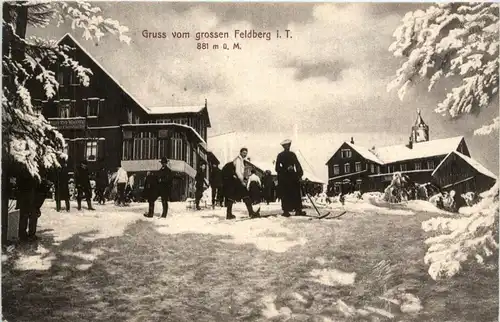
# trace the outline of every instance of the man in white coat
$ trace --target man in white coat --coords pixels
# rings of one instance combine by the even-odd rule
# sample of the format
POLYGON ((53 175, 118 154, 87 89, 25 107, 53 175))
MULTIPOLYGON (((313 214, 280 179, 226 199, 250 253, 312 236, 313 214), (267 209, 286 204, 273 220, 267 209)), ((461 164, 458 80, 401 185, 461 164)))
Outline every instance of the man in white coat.
POLYGON ((121 167, 119 167, 117 171, 117 174, 115 180, 115 184, 117 188, 118 200, 118 205, 125 205, 125 191, 128 181, 128 175, 126 171, 126 170, 121 167))

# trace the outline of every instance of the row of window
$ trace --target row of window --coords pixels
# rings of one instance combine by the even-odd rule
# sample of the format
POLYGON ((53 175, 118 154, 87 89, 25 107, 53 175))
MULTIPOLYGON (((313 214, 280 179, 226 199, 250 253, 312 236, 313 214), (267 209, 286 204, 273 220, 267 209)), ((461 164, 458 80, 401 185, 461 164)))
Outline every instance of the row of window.
MULTIPOLYGON (((388 165, 385 172, 388 173, 392 173, 398 171, 407 171, 407 164, 402 163, 398 166, 394 165, 388 165)), ((370 164, 370 173, 381 173, 381 169, 380 165, 370 164)), ((333 164, 333 175, 340 175, 340 164, 333 164)), ((344 172, 346 174, 351 173, 351 164, 346 162, 343 166, 344 172)), ((427 165, 425 169, 434 169, 435 165, 433 160, 429 160, 423 165, 427 165)), ((358 172, 362 171, 362 166, 361 162, 356 162, 354 172, 358 172)), ((415 170, 422 170, 422 163, 416 162, 414 165, 415 170)), ((368 170, 368 163, 366 166, 366 170, 368 170)))
POLYGON ((164 156, 177 160, 183 160, 195 169, 197 165, 197 152, 193 146, 187 141, 182 138, 181 134, 177 133, 173 133, 169 140, 163 139, 158 139, 157 133, 153 132, 139 132, 129 139, 124 139, 123 144, 123 160, 145 160, 158 159, 164 156))
POLYGON ((206 124, 204 119, 197 117, 182 117, 180 118, 168 118, 152 120, 151 120, 146 123, 172 123, 188 125, 196 130, 205 141, 206 139, 206 124))
MULTIPOLYGON (((57 117, 62 118, 69 118, 82 116, 79 112, 78 103, 83 104, 83 109, 86 116, 91 117, 95 117, 99 116, 99 111, 104 108, 105 104, 105 99, 95 98, 86 98, 88 99, 83 99, 79 102, 75 100, 66 99, 62 99, 54 102, 57 107, 57 117)), ((43 106, 49 102, 45 101, 39 100, 34 99, 33 102, 35 109, 43 110, 43 106)))

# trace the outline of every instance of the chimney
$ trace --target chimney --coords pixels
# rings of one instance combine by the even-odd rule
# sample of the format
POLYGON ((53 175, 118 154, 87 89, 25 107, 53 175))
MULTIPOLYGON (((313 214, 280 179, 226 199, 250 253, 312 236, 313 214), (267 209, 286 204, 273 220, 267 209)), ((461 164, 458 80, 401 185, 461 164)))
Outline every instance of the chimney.
POLYGON ((207 108, 207 99, 205 97, 205 108, 207 108))
POLYGON ((350 142, 352 144, 354 144, 354 140, 352 136, 350 142))
POLYGON ((414 148, 413 147, 413 142, 411 137, 410 135, 409 140, 407 147, 410 149, 414 148))

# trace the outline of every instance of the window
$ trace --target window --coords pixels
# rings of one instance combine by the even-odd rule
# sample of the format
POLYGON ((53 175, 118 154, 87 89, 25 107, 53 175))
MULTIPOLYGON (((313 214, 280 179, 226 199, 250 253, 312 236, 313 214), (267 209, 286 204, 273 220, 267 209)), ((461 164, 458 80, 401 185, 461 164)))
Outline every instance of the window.
POLYGON ((356 162, 355 165, 355 172, 359 172, 362 171, 361 162, 356 162))
POLYGON ((87 141, 86 144, 86 159, 90 161, 96 160, 98 156, 98 141, 87 141))
POLYGON ((338 175, 340 172, 339 166, 338 164, 334 164, 333 167, 333 173, 334 175, 338 175))
POLYGON ((98 116, 99 114, 99 109, 100 99, 98 98, 90 98, 86 100, 86 110, 87 116, 98 116))
POLYGON ((372 164, 370 166, 371 170, 370 168, 371 173, 375 173, 375 166, 376 165, 372 164))
POLYGON ((394 166, 388 165, 387 168, 387 173, 392 173, 394 170, 394 166))
POLYGON ((421 170, 421 163, 417 162, 416 164, 415 162, 415 170, 421 170))
POLYGON ((335 194, 339 194, 341 191, 341 186, 340 182, 335 182, 334 185, 334 192, 335 194))
POLYGON ((432 160, 428 161, 427 162, 427 168, 430 169, 434 169, 434 161, 432 160))
POLYGON ((133 120, 133 114, 131 109, 130 107, 127 111, 127 119, 129 124, 131 124, 133 120))
POLYGON ((171 138, 170 155, 171 158, 177 160, 182 160, 182 139, 178 138, 171 138))
POLYGON ((59 72, 58 70, 57 77, 57 81, 59 84, 59 86, 64 86, 64 73, 61 69, 59 72))
POLYGON ((377 173, 380 174, 381 172, 381 166, 379 165, 377 165, 377 173))
POLYGON ((58 105, 59 105, 59 117, 62 118, 67 118, 72 117, 71 105, 71 101, 67 100, 61 100, 58 105))
POLYGON ((350 173, 350 165, 351 164, 347 163, 345 164, 344 165, 344 172, 346 173, 350 173))
POLYGON ((350 158, 352 154, 350 149, 342 149, 341 152, 341 157, 344 158, 350 158))
POLYGON ((186 163, 188 163, 191 167, 192 165, 191 148, 191 146, 189 142, 186 142, 186 163))
POLYGON ((405 164, 401 164, 400 167, 400 171, 407 171, 407 165, 405 164))
POLYGON ((356 182, 355 186, 355 190, 359 191, 361 190, 362 180, 363 179, 357 179, 356 182))
POLYGON ((72 69, 70 69, 69 72, 69 84, 72 85, 78 85, 80 84, 78 79, 77 77, 77 73, 72 69))
POLYGON ((141 132, 136 134, 133 143, 133 160, 150 160, 158 158, 157 153, 158 149, 157 146, 157 142, 158 142, 156 133, 148 132, 141 132))

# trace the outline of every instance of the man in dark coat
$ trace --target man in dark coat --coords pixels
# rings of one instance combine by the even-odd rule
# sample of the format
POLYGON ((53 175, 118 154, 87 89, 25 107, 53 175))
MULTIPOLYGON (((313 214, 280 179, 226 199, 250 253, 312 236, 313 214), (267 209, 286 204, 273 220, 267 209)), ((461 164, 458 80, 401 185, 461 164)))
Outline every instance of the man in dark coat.
POLYGON ((212 208, 215 208, 216 203, 219 203, 222 208, 222 194, 221 190, 222 184, 222 180, 221 171, 216 164, 213 164, 213 166, 211 170, 209 181, 212 191, 212 208))
POLYGON ((205 188, 206 163, 201 163, 195 177, 195 200, 196 210, 201 210, 200 203, 201 199, 202 199, 205 188))
POLYGON ((145 199, 147 200, 149 205, 148 212, 143 215, 149 218, 153 217, 154 213, 154 205, 159 195, 159 183, 157 175, 153 172, 148 171, 145 181, 143 194, 145 199))
POLYGON ((291 140, 284 140, 281 144, 285 150, 278 154, 275 165, 275 169, 278 175, 278 183, 280 191, 283 216, 288 217, 290 216, 290 211, 295 211, 295 215, 303 215, 305 214, 302 209, 301 186, 300 180, 303 175, 303 170, 294 152, 290 151, 291 144, 291 140))
POLYGON ((168 202, 170 198, 173 178, 171 169, 168 166, 169 160, 165 157, 163 157, 160 162, 161 162, 162 166, 157 175, 158 179, 158 187, 159 195, 161 198, 163 208, 161 218, 166 218, 168 211, 168 202))
POLYGON ((260 217, 260 209, 254 212, 253 209, 251 199, 245 183, 244 172, 244 160, 248 153, 247 148, 242 148, 238 157, 224 166, 222 170, 223 190, 224 196, 226 199, 227 212, 226 219, 233 219, 237 218, 232 213, 232 207, 234 203, 243 200, 247 208, 248 213, 251 218, 255 218, 260 217))
POLYGON ((61 210, 61 201, 64 200, 65 204, 66 211, 69 212, 70 210, 70 203, 69 180, 69 175, 67 165, 65 159, 61 159, 60 162, 61 168, 56 168, 54 172, 55 176, 53 180, 54 186, 56 209, 59 213, 61 210))
POLYGON ((85 195, 89 211, 90 210, 96 210, 92 207, 91 198, 92 194, 90 181, 89 172, 86 161, 82 161, 78 167, 75 172, 75 183, 77 190, 77 200, 78 210, 81 210, 81 202, 85 195))
POLYGON ((262 181, 263 195, 265 202, 266 200, 267 205, 269 205, 269 203, 273 201, 273 195, 275 187, 274 186, 274 180, 271 174, 271 171, 267 170, 266 171, 262 181))
POLYGON ((109 184, 108 174, 106 168, 105 170, 104 164, 101 164, 101 168, 97 171, 96 176, 96 184, 95 191, 98 204, 102 204, 104 205, 106 200, 105 197, 105 191, 107 187, 109 184))
POLYGON ((30 173, 24 172, 16 178, 16 182, 18 185, 18 203, 20 212, 19 225, 19 237, 21 241, 33 241, 37 239, 36 235, 37 223, 41 213, 40 209, 47 195, 48 189, 48 182, 43 176, 42 170, 40 174, 41 179, 32 177, 30 173))

